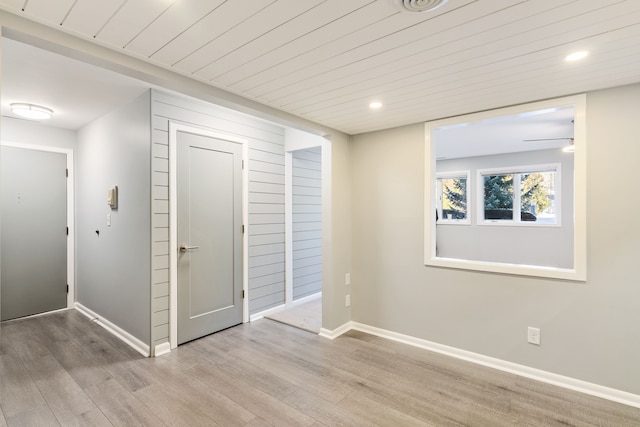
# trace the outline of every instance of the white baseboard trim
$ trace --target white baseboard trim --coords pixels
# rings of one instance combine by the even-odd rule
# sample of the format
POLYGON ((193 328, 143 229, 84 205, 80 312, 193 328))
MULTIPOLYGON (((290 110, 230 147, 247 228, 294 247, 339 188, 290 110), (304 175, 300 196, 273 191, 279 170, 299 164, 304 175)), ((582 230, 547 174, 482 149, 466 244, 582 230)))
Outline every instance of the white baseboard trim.
POLYGON ((354 323, 350 321, 333 330, 329 330, 324 328, 321 328, 319 335, 322 337, 332 340, 336 338, 354 328, 354 323))
POLYGON ((250 322, 252 322, 258 320, 275 313, 282 311, 286 309, 286 305, 282 303, 282 305, 277 306, 263 311, 252 315, 250 317, 250 322))
POLYGON ((350 329, 342 330, 346 324, 330 333, 335 334, 334 338, 351 329, 421 348, 470 362, 546 383, 624 404, 630 406, 640 408, 640 395, 630 393, 572 378, 483 355, 410 336, 355 322, 350 322, 350 329))
POLYGON ((170 342, 165 342, 155 346, 154 351, 154 357, 162 356, 163 355, 171 352, 170 342))
POLYGON ((294 300, 287 306, 291 307, 294 307, 312 301, 319 299, 322 297, 322 292, 318 292, 318 293, 294 300))
POLYGON ((78 311, 117 337, 144 356, 149 358, 150 354, 150 347, 140 340, 111 322, 101 317, 96 313, 76 301, 75 307, 78 311))

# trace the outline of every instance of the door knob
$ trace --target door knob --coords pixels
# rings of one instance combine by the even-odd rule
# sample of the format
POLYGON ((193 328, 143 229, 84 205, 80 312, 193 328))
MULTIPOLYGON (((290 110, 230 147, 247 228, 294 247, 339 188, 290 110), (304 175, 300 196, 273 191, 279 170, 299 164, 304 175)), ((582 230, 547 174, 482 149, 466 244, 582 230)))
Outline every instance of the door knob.
POLYGON ((189 250, 196 249, 200 247, 198 246, 188 246, 185 244, 184 244, 179 247, 179 251, 183 253, 188 251, 189 250))

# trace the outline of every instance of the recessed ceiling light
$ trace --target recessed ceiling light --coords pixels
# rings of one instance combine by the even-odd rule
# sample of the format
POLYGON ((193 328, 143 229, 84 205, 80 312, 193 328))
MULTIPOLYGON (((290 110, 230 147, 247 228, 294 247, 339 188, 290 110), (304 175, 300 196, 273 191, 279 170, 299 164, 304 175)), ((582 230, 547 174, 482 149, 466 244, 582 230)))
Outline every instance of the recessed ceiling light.
POLYGON ((374 101, 370 103, 369 106, 372 109, 380 109, 382 107, 382 103, 378 101, 374 101))
POLYGON ((11 109, 16 115, 30 119, 42 120, 51 118, 53 114, 52 110, 48 108, 32 104, 24 103, 13 103, 9 105, 11 109))
POLYGON ((569 55, 565 57, 565 61, 569 62, 576 61, 583 59, 589 55, 589 51, 583 50, 584 51, 579 51, 572 53, 569 55))

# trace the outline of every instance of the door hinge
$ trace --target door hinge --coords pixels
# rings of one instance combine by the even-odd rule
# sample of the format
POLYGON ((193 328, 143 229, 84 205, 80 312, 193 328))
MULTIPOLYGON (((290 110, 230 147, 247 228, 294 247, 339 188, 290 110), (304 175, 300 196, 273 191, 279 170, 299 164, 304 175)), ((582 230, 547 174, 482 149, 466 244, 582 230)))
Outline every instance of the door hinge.
POLYGON ((67 167, 66 172, 66 176, 68 179, 69 175, 69 170, 67 167))
POLYGON ((69 233, 69 228, 67 225, 66 230, 66 234, 68 237, 69 233))
POLYGON ((67 295, 69 292, 69 286, 67 283, 66 290, 67 295))
POLYGON ((242 167, 243 171, 245 167, 245 162, 246 161, 242 160, 242 167))
POLYGON ((245 297, 245 290, 242 290, 242 299, 246 298, 245 297))
POLYGON ((245 226, 243 223, 242 228, 242 232, 244 235, 245 231, 245 226))

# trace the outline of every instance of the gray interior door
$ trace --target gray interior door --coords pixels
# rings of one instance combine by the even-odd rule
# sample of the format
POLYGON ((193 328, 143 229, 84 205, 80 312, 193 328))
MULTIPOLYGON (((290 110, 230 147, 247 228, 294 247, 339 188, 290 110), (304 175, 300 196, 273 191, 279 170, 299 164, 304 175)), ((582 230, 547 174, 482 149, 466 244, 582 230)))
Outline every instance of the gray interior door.
POLYGON ((67 307, 67 201, 66 154, 2 146, 0 156, 1 231, 1 275, 0 316, 3 321, 67 307))
POLYGON ((180 344, 241 323, 243 318, 242 301, 242 149, 241 144, 187 132, 177 132, 177 200, 178 246, 178 343, 180 344))

